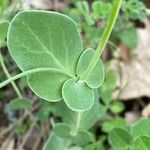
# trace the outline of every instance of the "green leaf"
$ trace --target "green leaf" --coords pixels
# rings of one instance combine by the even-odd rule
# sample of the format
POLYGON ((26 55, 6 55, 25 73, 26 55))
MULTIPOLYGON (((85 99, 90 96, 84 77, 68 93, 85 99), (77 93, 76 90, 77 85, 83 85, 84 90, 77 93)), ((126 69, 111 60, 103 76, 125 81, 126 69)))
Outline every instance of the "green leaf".
POLYGON ((109 106, 110 110, 114 113, 119 113, 123 111, 124 110, 124 106, 122 102, 120 101, 116 101, 112 102, 109 106))
POLYGON ((83 81, 83 83, 79 83, 81 82, 74 80, 76 79, 70 79, 66 81, 63 86, 62 90, 62 94, 65 102, 69 108, 75 111, 85 111, 89 109, 93 106, 94 102, 94 93, 93 89, 89 88, 83 81))
POLYGON ((13 19, 10 25, 8 33, 8 45, 11 55, 21 70, 25 71, 37 68, 52 68, 59 71, 46 71, 38 74, 28 75, 28 81, 32 90, 39 96, 44 99, 50 101, 58 101, 62 99, 61 92, 62 84, 71 76, 75 76, 76 70, 77 61, 83 49, 81 38, 76 25, 74 21, 68 17, 64 15, 54 12, 39 11, 35 11, 31 10, 32 11, 24 11, 17 14, 13 19))
POLYGON ((64 138, 68 138, 70 136, 71 130, 70 126, 68 124, 62 123, 58 123, 54 126, 53 130, 54 134, 55 134, 60 137, 64 138))
POLYGON ((129 48, 132 49, 136 48, 138 41, 137 32, 135 28, 133 27, 129 27, 131 28, 128 28, 120 32, 119 33, 119 37, 124 44, 129 48))
POLYGON ((4 46, 6 41, 5 40, 7 36, 8 26, 9 28, 9 22, 5 20, 1 21, 0 22, 0 47, 4 46))
POLYGON ((8 105, 11 110, 15 110, 24 109, 29 109, 33 106, 32 105, 31 101, 25 98, 18 98, 13 100, 8 104, 8 105))
POLYGON ((28 127, 28 125, 24 123, 22 123, 17 125, 16 125, 14 129, 15 134, 19 135, 18 136, 25 133, 27 131, 28 127))
POLYGON ((105 115, 108 108, 107 106, 100 102, 99 117, 103 117, 105 115))
POLYGON ((62 92, 61 94, 63 84, 68 78, 69 77, 61 73, 58 73, 58 71, 48 71, 46 72, 39 72, 35 74, 30 75, 28 78, 28 82, 30 87, 34 92, 35 94, 44 99, 48 101, 54 102, 62 100, 62 92))
MULTIPOLYGON (((103 64, 101 60, 99 60, 95 66, 93 70, 89 76, 87 77, 89 78, 84 79, 84 76, 82 80, 81 78, 82 81, 86 82, 86 84, 92 88, 97 88, 101 86, 104 80, 104 68, 103 64)), ((86 70, 95 52, 95 51, 91 49, 88 49, 84 51, 80 57, 78 63, 77 70, 77 74, 79 77, 83 75, 82 74, 84 73, 84 70, 86 70)))
POLYGON ((128 134, 129 133, 124 130, 125 129, 118 128, 114 128, 109 134, 109 141, 112 146, 112 147, 117 148, 127 148, 129 146, 131 139, 130 135, 128 134))
POLYGON ((117 118, 113 119, 112 119, 105 121, 102 125, 102 131, 108 133, 113 129, 117 127, 122 127, 126 125, 126 123, 124 119, 120 117, 117 118))
POLYGON ((92 3, 92 7, 94 15, 94 17, 99 18, 99 17, 103 19, 107 19, 109 15, 112 8, 112 5, 110 3, 106 3, 98 1, 96 1, 92 3))
POLYGON ((145 136, 150 136, 150 120, 149 119, 145 119, 143 118, 141 119, 132 126, 131 127, 131 133, 134 139, 142 135, 145 136))
POLYGON ((134 141, 132 145, 131 150, 150 150, 150 137, 145 136, 141 136, 139 137, 134 141))
POLYGON ((42 101, 47 103, 42 105, 42 106, 37 113, 37 114, 39 121, 43 122, 42 123, 46 122, 49 117, 51 110, 52 109, 50 103, 49 103, 45 101, 42 101))
POLYGON ((84 150, 80 147, 74 146, 73 147, 66 149, 69 150, 84 150))
MULTIPOLYGON (((56 104, 52 106, 52 111, 55 115, 60 116, 63 118, 64 123, 70 124, 69 125, 73 130, 76 127, 78 115, 78 112, 73 111, 67 107, 63 101, 61 101, 56 104)), ((99 111, 100 107, 98 101, 98 99, 95 99, 95 102, 91 109, 88 110, 83 112, 80 112, 79 129, 79 130, 83 130, 88 129, 94 125, 97 120, 99 116, 99 111)))
POLYGON ((104 81, 103 85, 101 87, 102 92, 107 91, 112 91, 116 88, 117 84, 116 82, 117 78, 113 71, 111 71, 113 70, 109 68, 112 67, 110 63, 109 62, 106 66, 105 80, 104 81))
POLYGON ((138 0, 127 0, 129 1, 124 1, 123 6, 122 4, 122 9, 128 17, 129 18, 133 20, 141 19, 139 20, 143 21, 146 16, 146 12, 145 11, 146 7, 143 2, 142 2, 138 0))
MULTIPOLYGON (((94 150, 94 144, 89 144, 85 146, 84 150, 94 150)), ((100 150, 101 150, 101 149, 100 148, 100 150)))
POLYGON ((72 138, 73 142, 74 143, 78 145, 85 145, 94 140, 92 134, 89 132, 85 130, 86 131, 81 131, 77 133, 77 135, 72 138))
POLYGON ((129 150, 129 147, 125 148, 112 148, 109 150, 129 150))
POLYGON ((88 14, 89 12, 89 6, 87 1, 80 1, 82 2, 78 2, 77 1, 76 6, 81 13, 84 14, 88 14))
POLYGON ((48 139, 44 145, 43 150, 64 150, 65 146, 66 140, 55 135, 56 134, 51 133, 51 134, 48 139))

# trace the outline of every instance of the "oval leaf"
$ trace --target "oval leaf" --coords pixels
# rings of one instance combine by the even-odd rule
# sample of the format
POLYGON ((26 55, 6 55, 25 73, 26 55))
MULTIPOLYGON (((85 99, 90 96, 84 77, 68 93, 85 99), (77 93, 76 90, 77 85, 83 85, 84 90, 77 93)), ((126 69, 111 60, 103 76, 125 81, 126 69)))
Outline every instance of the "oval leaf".
MULTIPOLYGON (((82 80, 86 82, 86 84, 92 88, 97 88, 101 86, 104 80, 104 68, 103 64, 101 60, 99 60, 94 68, 92 72, 88 77, 89 78, 84 79, 84 76, 83 79, 80 80, 82 80)), ((80 77, 87 68, 95 52, 95 51, 91 49, 88 49, 84 51, 80 57, 78 63, 77 70, 77 74, 79 77, 80 78, 80 77)))
MULTIPOLYGON (((79 130, 88 129, 92 127, 95 123, 99 117, 99 110, 101 109, 98 101, 100 99, 96 99, 94 100, 94 104, 89 110, 81 112, 80 113, 80 119, 78 123, 79 130)), ((76 128, 77 121, 78 117, 78 112, 73 111, 67 107, 67 105, 63 102, 65 101, 61 101, 56 104, 54 104, 52 108, 52 112, 57 116, 61 116, 64 122, 68 124, 69 124, 69 125, 72 129, 76 128)))
POLYGON ((129 134, 123 129, 119 128, 115 128, 110 132, 109 137, 110 145, 111 143, 112 147, 117 148, 127 148, 129 146, 131 138, 129 134))
POLYGON ((43 149, 44 150, 64 150, 65 148, 66 139, 61 138, 57 136, 53 133, 51 133, 48 139, 45 143, 43 149))
MULTIPOLYGON (((75 75, 76 69, 77 61, 82 51, 82 42, 78 31, 76 25, 73 20, 66 16, 58 13, 53 12, 39 11, 35 11, 24 11, 17 14, 12 21, 8 33, 8 45, 10 53, 13 58, 19 66, 21 70, 25 71, 37 68, 53 68, 57 69, 61 72, 68 75, 73 76, 75 75)), ((65 77, 61 74, 57 73, 59 77, 58 78, 59 81, 53 82, 57 75, 52 73, 50 76, 47 76, 47 71, 40 74, 29 76, 29 82, 30 86, 33 90, 40 97, 50 101, 58 101, 61 97, 60 88, 65 77), (45 92, 42 92, 46 89, 48 91, 49 88, 49 92, 45 92), (53 89, 53 95, 49 93, 53 89)))
POLYGON ((55 134, 60 137, 67 138, 70 136, 71 130, 70 126, 68 124, 64 123, 59 123, 55 125, 53 129, 54 134, 55 134))
POLYGON ((146 136, 150 136, 150 120, 149 119, 145 119, 143 118, 141 119, 132 126, 131 127, 131 133, 134 139, 142 135, 146 136))
POLYGON ((141 136, 137 138, 133 143, 131 147, 131 150, 150 150, 150 137, 145 136, 141 136))
POLYGON ((68 78, 69 77, 65 75, 56 71, 48 71, 46 72, 41 72, 34 74, 30 75, 28 78, 28 82, 30 87, 35 94, 44 99, 48 101, 54 102, 62 100, 62 95, 61 93, 63 84, 68 78))
POLYGON ((79 83, 74 79, 70 79, 66 81, 63 86, 62 93, 63 97, 65 102, 69 108, 75 111, 85 111, 89 109, 93 106, 94 102, 94 93, 93 89, 89 88, 85 83, 79 83))
POLYGON ((77 133, 77 135, 72 138, 73 142, 78 145, 83 145, 87 144, 92 141, 94 140, 94 138, 91 133, 85 130, 83 131, 81 131, 77 133))
POLYGON ((18 98, 13 100, 8 104, 8 105, 11 110, 15 110, 24 109, 28 109, 32 107, 32 105, 31 101, 25 98, 18 98))

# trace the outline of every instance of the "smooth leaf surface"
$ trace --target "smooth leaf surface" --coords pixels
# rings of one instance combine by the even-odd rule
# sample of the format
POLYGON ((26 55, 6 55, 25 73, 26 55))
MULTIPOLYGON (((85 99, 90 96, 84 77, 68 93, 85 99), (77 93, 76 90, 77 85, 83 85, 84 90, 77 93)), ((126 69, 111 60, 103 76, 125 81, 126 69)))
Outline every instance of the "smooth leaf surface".
POLYGON ((63 97, 65 102, 69 108, 75 111, 85 111, 89 109, 93 106, 94 102, 94 91, 84 83, 80 83, 74 79, 70 79, 66 81, 63 86, 62 93, 63 97))
POLYGON ((146 136, 150 136, 150 120, 149 119, 145 119, 143 118, 141 119, 132 126, 131 127, 131 133, 134 139, 135 138, 136 138, 142 135, 146 136))
POLYGON ((9 28, 9 22, 4 20, 2 21, 0 21, 0 47, 4 46, 4 45, 6 41, 5 40, 7 36, 8 26, 9 28))
POLYGON ((138 37, 137 33, 136 28, 132 27, 128 28, 127 29, 120 32, 119 35, 118 35, 121 40, 128 48, 132 49, 136 48, 136 47, 138 43, 138 37))
POLYGON ((109 106, 110 110, 114 113, 119 113, 123 111, 124 110, 124 106, 122 102, 119 101, 116 101, 112 102, 109 106))
MULTIPOLYGON (((53 105, 52 108, 53 110, 52 111, 55 115, 60 116, 62 117, 64 122, 70 125, 71 128, 74 129, 76 125, 77 121, 77 114, 78 112, 73 111, 67 107, 63 101, 62 101, 58 102, 59 103, 53 105)), ((88 110, 83 112, 80 112, 80 119, 79 126, 79 130, 88 129, 96 122, 99 116, 99 111, 100 107, 98 101, 98 99, 96 99, 94 104, 91 109, 88 110)))
POLYGON ((84 150, 80 147, 74 146, 68 149, 69 150, 84 150))
POLYGON ((101 17, 102 19, 106 19, 110 13, 111 9, 112 9, 112 5, 110 3, 106 3, 99 1, 94 1, 92 4, 92 8, 94 13, 94 17, 98 18, 101 17))
MULTIPOLYGON (((76 72, 77 61, 82 51, 82 42, 78 31, 76 25, 73 20, 66 16, 55 12, 37 11, 24 11, 17 14, 13 19, 10 26, 8 33, 8 45, 10 53, 13 58, 22 71, 26 71, 31 69, 40 68, 53 68, 57 69, 65 75, 66 74, 69 76, 74 76, 76 72)), ((43 72, 40 74, 36 74, 29 76, 29 82, 30 86, 37 95, 44 99, 51 101, 56 101, 60 100, 61 95, 60 90, 64 78, 62 74, 57 73, 59 81, 54 82, 54 79, 56 79, 56 73, 48 73, 52 75, 47 76, 48 72, 43 72), (45 90, 46 88, 46 92, 42 92, 45 90)))
POLYGON ((63 150, 64 149, 66 140, 55 135, 56 134, 51 133, 51 134, 48 139, 44 145, 43 150, 63 150))
MULTIPOLYGON (((99 60, 93 70, 88 77, 89 78, 84 79, 84 76, 83 79, 80 80, 84 80, 82 81, 86 82, 86 84, 92 88, 97 88, 101 86, 104 80, 104 68, 103 64, 101 60, 99 60)), ((77 71, 77 75, 80 77, 87 68, 95 52, 95 51, 91 49, 88 49, 84 51, 80 57, 78 62, 77 71)))
POLYGON ((113 119, 115 118, 105 121, 102 125, 102 131, 108 133, 113 129, 117 127, 122 127, 126 125, 126 122, 123 118, 119 117, 117 118, 113 119))
POLYGON ((34 74, 33 74, 28 77, 28 81, 31 88, 34 92, 37 95, 42 98, 48 101, 55 102, 61 100, 62 100, 62 95, 61 93, 63 84, 68 78, 69 77, 65 75, 56 71, 48 71, 46 72, 41 72, 34 74))
POLYGON ((53 129, 54 134, 55 134, 60 137, 67 138, 70 136, 71 130, 70 126, 67 124, 63 123, 59 123, 55 125, 53 129))
POLYGON ((93 137, 91 133, 87 131, 82 131, 78 132, 78 134, 74 137, 72 138, 74 139, 72 139, 75 144, 79 145, 83 145, 87 144, 92 141, 93 141, 93 137))
POLYGON ((127 133, 124 129, 118 128, 114 128, 109 134, 109 141, 112 146, 116 148, 127 148, 129 146, 131 138, 129 134, 128 135, 128 131, 127 133))
POLYGON ((145 136, 141 136, 137 138, 133 143, 131 147, 131 150, 150 150, 150 137, 145 136))
POLYGON ((15 110, 24 109, 28 109, 32 107, 32 105, 31 101, 25 98, 18 98, 13 100, 8 104, 8 105, 11 110, 15 110))

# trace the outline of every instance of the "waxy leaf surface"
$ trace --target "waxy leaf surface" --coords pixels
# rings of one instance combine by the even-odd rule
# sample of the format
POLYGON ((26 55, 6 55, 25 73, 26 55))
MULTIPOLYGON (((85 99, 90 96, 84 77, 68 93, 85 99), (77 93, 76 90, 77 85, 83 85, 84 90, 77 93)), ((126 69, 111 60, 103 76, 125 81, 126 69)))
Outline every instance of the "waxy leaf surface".
POLYGON ((150 148, 150 137, 144 136, 139 136, 133 143, 131 147, 131 150, 149 150, 150 148))
POLYGON ((127 133, 124 129, 118 128, 114 128, 109 134, 109 137, 110 145, 111 143, 112 147, 119 148, 117 149, 122 148, 127 148, 129 145, 131 141, 131 138, 129 134, 128 135, 128 131, 127 133))
POLYGON ((69 108, 75 111, 85 111, 89 109, 93 106, 94 102, 94 91, 84 83, 79 83, 74 79, 70 79, 66 81, 63 86, 62 93, 63 97, 65 102, 69 108))
MULTIPOLYGON (((99 60, 96 65, 92 71, 86 79, 84 79, 84 76, 81 80, 85 81, 88 86, 92 88, 97 88, 102 85, 102 84, 104 80, 104 68, 103 64, 101 60, 99 60)), ((84 51, 80 57, 79 60, 77 68, 77 74, 79 77, 82 76, 82 75, 87 68, 95 52, 95 51, 91 49, 88 49, 84 51)))
POLYGON ((56 79, 56 74, 50 72, 49 75, 51 76, 47 76, 47 72, 31 75, 28 76, 30 86, 36 94, 44 99, 51 101, 57 101, 61 99, 60 88, 65 78, 65 73, 68 76, 74 76, 76 72, 77 61, 82 51, 82 42, 78 31, 76 25, 73 20, 66 16, 58 13, 53 12, 39 11, 25 11, 17 14, 12 21, 10 25, 8 36, 8 45, 10 53, 13 58, 19 66, 21 70, 25 71, 37 68, 54 68, 64 73, 58 75, 58 81, 54 79, 56 79))

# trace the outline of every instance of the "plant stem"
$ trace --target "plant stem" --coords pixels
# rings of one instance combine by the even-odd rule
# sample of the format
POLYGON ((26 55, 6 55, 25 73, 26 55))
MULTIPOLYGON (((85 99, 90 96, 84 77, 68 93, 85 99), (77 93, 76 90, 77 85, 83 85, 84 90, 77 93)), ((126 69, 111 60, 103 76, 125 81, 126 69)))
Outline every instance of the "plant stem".
POLYGON ((94 55, 89 64, 89 65, 81 77, 81 81, 83 78, 83 80, 87 79, 93 70, 97 63, 107 43, 111 33, 115 24, 117 17, 119 13, 120 8, 122 3, 122 0, 114 0, 114 2, 112 10, 110 15, 106 26, 102 36, 100 40, 99 44, 94 55))
MULTIPOLYGON (((1 53, 0 51, 0 62, 3 70, 5 74, 9 81, 10 78, 11 80, 11 76, 8 71, 6 66, 5 65, 2 54, 1 53)), ((11 81, 11 83, 16 93, 19 98, 22 98, 22 95, 20 91, 14 81, 11 81)))
POLYGON ((77 115, 76 119, 77 118, 76 120, 76 124, 74 130, 73 130, 71 135, 74 136, 76 135, 79 129, 81 118, 81 112, 77 112, 76 111, 77 115))
POLYGON ((67 74, 67 73, 62 71, 58 69, 52 68, 38 68, 34 69, 22 72, 23 73, 18 74, 15 76, 8 79, 1 83, 0 84, 0 88, 4 87, 5 86, 13 81, 25 76, 36 73, 41 72, 47 71, 51 71, 55 72, 53 71, 60 73, 61 73, 70 77, 75 77, 73 75, 67 74))

